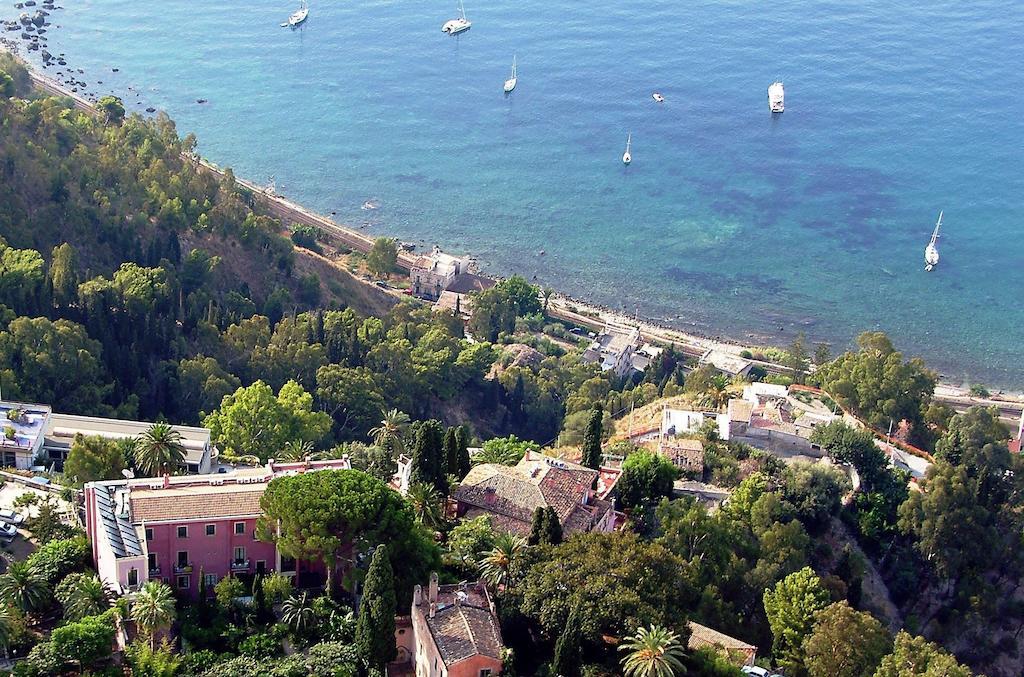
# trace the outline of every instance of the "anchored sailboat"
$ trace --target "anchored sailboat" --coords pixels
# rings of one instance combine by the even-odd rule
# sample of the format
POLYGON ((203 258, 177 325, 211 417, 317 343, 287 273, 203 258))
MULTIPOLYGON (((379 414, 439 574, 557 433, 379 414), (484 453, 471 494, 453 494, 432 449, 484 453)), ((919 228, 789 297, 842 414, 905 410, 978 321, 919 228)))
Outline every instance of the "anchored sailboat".
POLYGON ((505 93, 510 93, 515 89, 517 82, 517 70, 516 57, 514 56, 510 78, 505 81, 503 89, 505 93))
POLYGON ((629 165, 631 162, 631 132, 627 137, 627 143, 625 151, 622 157, 622 161, 624 165, 629 165))
POLYGON ((296 27, 303 23, 307 19, 309 10, 307 5, 306 0, 300 0, 300 7, 293 13, 289 17, 287 21, 281 24, 281 27, 296 27))
POLYGON ((926 265, 924 270, 929 271, 933 270, 934 266, 938 264, 939 260, 939 255, 936 244, 938 238, 943 216, 943 212, 941 210, 939 216, 929 243, 926 247, 924 255, 926 265))
POLYGON ((472 24, 466 17, 462 0, 459 0, 458 6, 459 8, 459 17, 448 21, 442 26, 442 32, 454 35, 469 29, 472 24))

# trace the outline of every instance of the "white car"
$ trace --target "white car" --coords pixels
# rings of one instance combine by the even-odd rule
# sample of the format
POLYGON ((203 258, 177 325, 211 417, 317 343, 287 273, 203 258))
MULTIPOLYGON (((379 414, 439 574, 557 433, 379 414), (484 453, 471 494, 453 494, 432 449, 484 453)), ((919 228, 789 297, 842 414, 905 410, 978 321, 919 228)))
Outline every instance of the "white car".
POLYGON ((16 528, 10 524, 4 523, 0 525, 0 538, 7 540, 13 539, 18 533, 16 528))
POLYGON ((756 666, 742 666, 741 671, 745 674, 754 677, 781 677, 781 675, 771 673, 766 669, 756 666))
POLYGON ((0 522, 13 525, 19 525, 23 523, 25 519, 23 515, 12 510, 6 509, 0 509, 0 522))

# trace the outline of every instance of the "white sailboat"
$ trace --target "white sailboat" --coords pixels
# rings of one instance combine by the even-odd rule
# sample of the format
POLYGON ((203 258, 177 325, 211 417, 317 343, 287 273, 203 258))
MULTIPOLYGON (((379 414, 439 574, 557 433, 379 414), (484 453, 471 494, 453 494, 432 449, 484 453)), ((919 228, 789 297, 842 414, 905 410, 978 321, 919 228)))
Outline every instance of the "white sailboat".
POLYGON ((943 215, 941 210, 939 216, 929 243, 926 247, 924 255, 926 265, 924 270, 929 271, 933 270, 934 266, 938 264, 939 260, 939 255, 936 244, 938 238, 943 215))
POLYGON ((442 26, 442 32, 454 35, 469 29, 472 24, 466 17, 462 0, 459 0, 458 6, 459 8, 459 17, 448 21, 442 26))
POLYGON ((300 0, 300 7, 290 15, 287 21, 281 24, 281 27, 296 27, 303 23, 307 19, 309 11, 306 0, 300 0))
POLYGON ((516 57, 514 56, 510 78, 505 81, 503 89, 505 93, 510 93, 515 89, 517 82, 517 70, 516 57))
POLYGON ((631 132, 627 137, 627 143, 625 151, 622 157, 622 161, 624 165, 629 165, 631 162, 631 132))

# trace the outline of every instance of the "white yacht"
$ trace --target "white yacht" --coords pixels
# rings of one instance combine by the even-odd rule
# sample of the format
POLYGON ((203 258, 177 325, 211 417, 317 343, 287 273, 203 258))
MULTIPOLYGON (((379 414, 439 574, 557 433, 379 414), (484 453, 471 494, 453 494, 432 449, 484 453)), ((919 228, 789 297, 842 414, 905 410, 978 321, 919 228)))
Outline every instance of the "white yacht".
POLYGON ((662 94, 658 92, 654 92, 652 95, 653 100, 659 103, 664 103, 665 99, 665 98, 662 94))
POLYGON ((784 87, 782 81, 774 81, 767 89, 769 108, 772 113, 780 113, 784 112, 784 87))
POLYGON ((924 270, 929 271, 933 270, 934 266, 938 264, 939 260, 939 255, 936 244, 939 234, 943 213, 941 210, 929 243, 926 247, 924 255, 926 265, 924 270))
POLYGON ((627 143, 625 151, 622 157, 622 161, 624 165, 629 165, 631 162, 631 132, 627 137, 627 143))
POLYGON ((448 21, 442 27, 442 32, 452 35, 460 33, 469 29, 472 24, 466 17, 462 0, 459 0, 459 17, 448 21))
POLYGON ((517 70, 516 57, 514 56, 510 78, 505 81, 503 89, 505 93, 510 93, 515 89, 517 82, 517 70))
POLYGON ((303 23, 307 19, 309 11, 306 0, 300 0, 300 7, 290 15, 287 21, 281 24, 282 27, 296 27, 303 23))

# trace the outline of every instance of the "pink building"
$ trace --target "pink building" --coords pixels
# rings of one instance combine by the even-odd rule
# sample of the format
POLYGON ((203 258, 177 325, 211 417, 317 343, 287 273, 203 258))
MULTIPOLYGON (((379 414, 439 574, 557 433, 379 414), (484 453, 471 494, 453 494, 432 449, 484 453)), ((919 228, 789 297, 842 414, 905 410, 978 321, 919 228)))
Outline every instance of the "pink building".
POLYGON ((273 544, 256 539, 255 526, 260 514, 260 499, 269 481, 276 477, 325 469, 350 469, 347 457, 337 460, 285 463, 268 462, 267 466, 222 474, 92 482, 85 486, 86 527, 93 550, 93 558, 100 577, 115 589, 124 592, 136 589, 148 579, 161 580, 183 595, 194 596, 198 593, 200 571, 210 590, 222 578, 229 575, 248 576, 258 573, 278 572, 294 576, 303 573, 322 573, 315 564, 295 561, 281 556, 273 544))

